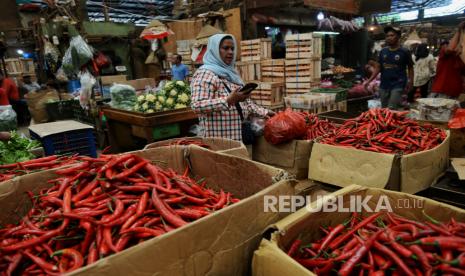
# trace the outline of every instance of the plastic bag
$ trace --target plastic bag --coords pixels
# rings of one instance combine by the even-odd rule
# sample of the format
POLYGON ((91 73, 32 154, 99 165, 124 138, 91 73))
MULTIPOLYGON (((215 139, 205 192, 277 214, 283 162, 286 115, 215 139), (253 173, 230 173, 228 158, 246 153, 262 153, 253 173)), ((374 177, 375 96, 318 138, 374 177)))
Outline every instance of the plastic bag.
POLYGON ((61 66, 57 71, 55 75, 56 79, 61 82, 68 82, 69 80, 65 72, 61 66))
POLYGON ((266 122, 267 121, 263 118, 257 117, 252 117, 250 121, 251 121, 251 129, 255 136, 261 136, 263 135, 266 122))
POLYGON ((457 109, 453 117, 449 120, 448 125, 449 128, 452 129, 458 129, 465 128, 465 109, 457 109))
POLYGON ((93 53, 92 49, 84 40, 81 36, 76 36, 71 39, 69 48, 67 50, 63 58, 62 63, 63 68, 68 75, 71 75, 79 71, 82 66, 86 64, 93 59, 93 53))
POLYGON ((96 80, 90 73, 86 71, 86 72, 80 74, 80 84, 81 82, 80 94, 79 98, 80 104, 83 109, 87 109, 88 107, 89 101, 91 97, 92 93, 92 89, 96 82, 96 80))
POLYGON ((132 86, 128 85, 119 84, 115 84, 110 88, 110 92, 111 100, 110 105, 114 108, 132 111, 137 102, 137 98, 135 89, 132 86))
POLYGON ((8 131, 15 130, 17 127, 17 116, 11 105, 8 105, 4 106, 0 106, 0 131, 8 131))
POLYGON ((290 109, 286 109, 284 112, 280 112, 276 115, 267 121, 265 125, 264 134, 265 139, 270 143, 275 145, 279 144, 299 138, 305 135, 307 129, 305 120, 302 114, 298 112, 295 112, 290 109))

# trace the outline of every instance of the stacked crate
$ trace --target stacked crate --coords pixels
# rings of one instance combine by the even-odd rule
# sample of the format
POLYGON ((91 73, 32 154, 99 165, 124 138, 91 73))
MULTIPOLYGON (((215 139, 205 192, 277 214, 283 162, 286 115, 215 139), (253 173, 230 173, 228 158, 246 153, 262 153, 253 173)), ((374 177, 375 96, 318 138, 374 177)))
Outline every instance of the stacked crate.
POLYGON ((37 79, 35 71, 35 67, 33 59, 27 58, 11 58, 9 59, 5 59, 5 62, 6 68, 9 78, 13 79, 18 86, 21 83, 24 76, 30 76, 33 81, 36 81, 37 79))
POLYGON ((251 95, 251 99, 257 104, 272 110, 281 109, 284 105, 284 82, 258 82, 258 87, 253 91, 251 95))
POLYGON ((240 56, 241 60, 240 62, 236 63, 236 67, 243 80, 246 82, 251 81, 258 81, 262 79, 261 70, 261 60, 271 59, 271 39, 267 38, 261 38, 263 39, 245 40, 240 42, 241 50, 240 56))
POLYGON ((283 59, 270 59, 266 60, 262 60, 261 63, 261 80, 264 82, 280 82, 284 83, 285 81, 285 60, 283 59))
POLYGON ((286 93, 290 95, 308 93, 313 88, 318 87, 321 79, 321 56, 322 36, 311 33, 305 33, 286 36, 286 57, 285 64, 286 86, 286 93))

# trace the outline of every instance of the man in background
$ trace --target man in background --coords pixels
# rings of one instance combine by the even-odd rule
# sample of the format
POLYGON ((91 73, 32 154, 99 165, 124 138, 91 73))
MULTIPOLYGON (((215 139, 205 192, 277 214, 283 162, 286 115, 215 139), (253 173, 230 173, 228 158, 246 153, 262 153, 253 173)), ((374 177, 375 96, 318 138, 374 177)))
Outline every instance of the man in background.
POLYGON ((413 61, 410 51, 400 46, 401 29, 390 26, 387 26, 384 30, 386 37, 386 47, 381 50, 378 61, 369 80, 365 84, 365 88, 367 88, 369 83, 374 80, 379 73, 381 73, 381 80, 379 93, 381 98, 381 104, 383 108, 387 107, 394 110, 398 110, 401 106, 402 94, 406 91, 411 91, 413 84, 413 61))
POLYGON ((174 58, 172 68, 172 79, 178 81, 185 81, 189 73, 188 67, 184 64, 182 64, 182 58, 180 55, 176 55, 172 58, 174 58))
POLYGON ((2 99, 0 103, 0 105, 11 105, 13 100, 14 101, 18 101, 19 99, 19 92, 17 87, 13 80, 10 79, 5 77, 3 73, 0 70, 0 86, 4 91, 0 92, 0 93, 4 93, 0 98, 2 99))
POLYGON ((26 76, 23 77, 23 82, 21 86, 22 92, 21 98, 23 98, 24 94, 26 94, 30 92, 36 92, 40 90, 41 88, 41 87, 38 83, 34 81, 34 82, 32 81, 31 76, 26 75, 26 76))

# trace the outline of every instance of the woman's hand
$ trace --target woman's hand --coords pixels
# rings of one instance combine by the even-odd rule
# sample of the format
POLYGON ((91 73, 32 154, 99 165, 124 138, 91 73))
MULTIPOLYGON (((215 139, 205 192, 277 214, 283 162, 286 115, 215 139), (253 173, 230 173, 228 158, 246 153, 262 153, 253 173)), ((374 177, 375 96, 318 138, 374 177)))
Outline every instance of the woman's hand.
POLYGON ((243 94, 237 90, 233 92, 227 97, 227 103, 231 106, 236 104, 236 103, 245 101, 250 95, 251 94, 243 94))

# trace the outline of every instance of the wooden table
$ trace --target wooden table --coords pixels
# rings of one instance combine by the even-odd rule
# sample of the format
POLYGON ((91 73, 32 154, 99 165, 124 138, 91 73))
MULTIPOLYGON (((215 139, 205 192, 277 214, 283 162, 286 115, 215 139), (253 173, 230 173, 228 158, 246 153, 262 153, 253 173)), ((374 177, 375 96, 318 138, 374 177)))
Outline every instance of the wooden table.
POLYGON ((178 123, 180 128, 180 134, 173 136, 163 138, 170 138, 178 136, 187 136, 190 126, 198 122, 197 115, 189 108, 166 111, 147 114, 136 112, 122 110, 104 106, 102 110, 107 120, 109 132, 110 143, 112 152, 121 152, 133 150, 141 148, 147 143, 151 143, 155 141, 154 134, 154 129, 164 127, 178 123))

